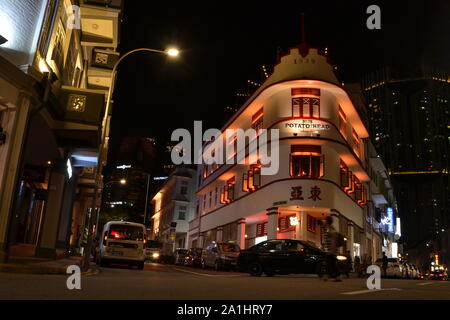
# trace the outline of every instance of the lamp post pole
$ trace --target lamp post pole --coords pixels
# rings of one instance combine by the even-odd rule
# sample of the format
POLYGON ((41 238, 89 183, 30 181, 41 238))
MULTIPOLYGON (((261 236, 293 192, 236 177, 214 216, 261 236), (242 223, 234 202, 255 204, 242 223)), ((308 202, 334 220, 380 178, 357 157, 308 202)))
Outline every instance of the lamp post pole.
MULTIPOLYGON (((100 185, 102 181, 102 175, 103 167, 106 161, 106 148, 109 140, 109 136, 111 100, 113 92, 114 92, 116 80, 116 75, 118 67, 123 60, 132 54, 139 52, 147 52, 164 54, 173 57, 178 56, 179 52, 175 49, 171 49, 167 51, 145 48, 138 48, 130 51, 123 55, 115 64, 112 71, 112 75, 111 84, 108 91, 106 102, 105 114, 102 123, 102 128, 101 141, 97 165, 95 172, 95 185, 91 208, 92 206, 91 214, 89 221, 87 245, 84 252, 83 269, 88 270, 89 266, 91 252, 93 248, 94 226, 93 221, 98 221, 99 212, 100 208, 97 208, 97 204, 99 195, 100 185)), ((98 225, 95 225, 95 232, 97 232, 98 225)))

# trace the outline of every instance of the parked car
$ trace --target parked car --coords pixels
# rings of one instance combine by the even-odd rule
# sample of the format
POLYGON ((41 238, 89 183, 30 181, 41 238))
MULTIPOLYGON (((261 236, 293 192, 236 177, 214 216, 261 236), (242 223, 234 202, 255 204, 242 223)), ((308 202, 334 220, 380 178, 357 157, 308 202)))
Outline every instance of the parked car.
MULTIPOLYGON (((386 272, 387 277, 398 277, 400 278, 407 277, 407 270, 405 264, 401 262, 398 258, 388 258, 388 267, 386 271, 386 272)), ((379 266, 382 271, 382 260, 381 258, 376 260, 375 264, 379 266)))
POLYGON ((184 265, 185 261, 185 258, 188 251, 187 249, 183 249, 179 248, 180 249, 176 249, 174 253, 174 258, 173 258, 175 266, 176 265, 184 265))
POLYGON ((194 267, 199 267, 201 266, 202 250, 201 248, 192 248, 190 249, 189 249, 185 256, 184 265, 194 267))
POLYGON ((232 269, 236 268, 237 264, 237 259, 241 248, 237 245, 232 243, 213 242, 203 249, 201 263, 203 268, 212 267, 216 270, 227 269, 232 269))
POLYGON ((413 279, 418 279, 419 277, 419 273, 418 268, 408 262, 404 262, 402 265, 402 278, 413 279))
POLYGON ((332 255, 336 260, 338 267, 339 273, 346 273, 348 268, 347 259, 345 256, 336 256, 325 252, 303 241, 295 240, 269 240, 260 243, 246 250, 241 250, 238 259, 238 269, 242 271, 247 271, 253 276, 261 276, 263 272, 268 276, 273 276, 277 274, 289 274, 293 273, 316 274, 322 276, 325 272, 326 260, 327 256, 332 255))

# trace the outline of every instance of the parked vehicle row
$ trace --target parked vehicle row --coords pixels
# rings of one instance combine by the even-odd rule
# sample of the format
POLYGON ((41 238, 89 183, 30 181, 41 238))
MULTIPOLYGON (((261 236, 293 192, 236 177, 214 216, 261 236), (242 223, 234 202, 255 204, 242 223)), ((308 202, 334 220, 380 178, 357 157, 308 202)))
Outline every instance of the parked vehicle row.
MULTIPOLYGON (((389 277, 408 279, 420 279, 421 275, 419 270, 416 266, 405 261, 401 261, 400 259, 396 258, 388 258, 388 266, 386 272, 386 276, 389 277)), ((375 263, 377 265, 382 269, 383 266, 382 259, 378 259, 375 263)))
POLYGON ((230 243, 212 242, 203 249, 177 249, 174 256, 175 264, 195 267, 210 268, 217 270, 237 270, 243 272, 247 272, 253 276, 261 276, 263 273, 269 276, 273 276, 277 274, 308 273, 322 275, 326 272, 326 262, 327 258, 334 259, 339 272, 346 273, 350 272, 346 257, 329 254, 305 242, 296 240, 268 240, 254 246, 246 250, 241 250, 236 244, 230 243))

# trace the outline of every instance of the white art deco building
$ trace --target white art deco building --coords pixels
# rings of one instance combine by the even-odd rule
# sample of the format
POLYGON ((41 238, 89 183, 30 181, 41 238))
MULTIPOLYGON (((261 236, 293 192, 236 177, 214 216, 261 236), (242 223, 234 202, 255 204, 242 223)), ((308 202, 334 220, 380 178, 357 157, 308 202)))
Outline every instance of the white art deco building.
MULTIPOLYGON (((335 69, 324 52, 302 43, 280 59, 273 73, 228 122, 222 130, 231 129, 279 129, 280 166, 277 175, 261 175, 261 165, 220 164, 202 165, 198 171, 199 177, 198 202, 200 215, 189 223, 189 246, 205 247, 210 241, 234 241, 244 249, 266 239, 299 239, 308 241, 321 248, 323 243, 323 231, 319 221, 328 216, 334 216, 334 226, 346 238, 346 245, 341 250, 350 250, 353 256, 366 254, 374 259, 381 254, 381 243, 377 235, 367 223, 369 214, 366 207, 369 182, 367 150, 368 131, 358 111, 363 99, 349 94, 336 77, 335 69)), ((235 142, 224 141, 225 145, 235 142)))

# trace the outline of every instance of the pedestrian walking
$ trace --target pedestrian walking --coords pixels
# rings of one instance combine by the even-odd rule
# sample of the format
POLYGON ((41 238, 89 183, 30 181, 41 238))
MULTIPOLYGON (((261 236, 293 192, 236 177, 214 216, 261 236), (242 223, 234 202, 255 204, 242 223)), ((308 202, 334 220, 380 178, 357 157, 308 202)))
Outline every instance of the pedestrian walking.
POLYGON ((382 263, 383 277, 387 277, 388 260, 388 259, 385 252, 383 250, 382 263))
POLYGON ((354 270, 356 273, 358 277, 362 277, 361 260, 359 256, 355 256, 354 263, 354 270))
POLYGON ((324 236, 325 238, 325 252, 329 253, 326 257, 326 266, 327 274, 323 278, 326 282, 329 277, 334 278, 338 282, 342 281, 338 268, 337 264, 336 255, 338 255, 338 234, 332 225, 334 219, 330 216, 326 216, 325 232, 324 236))

